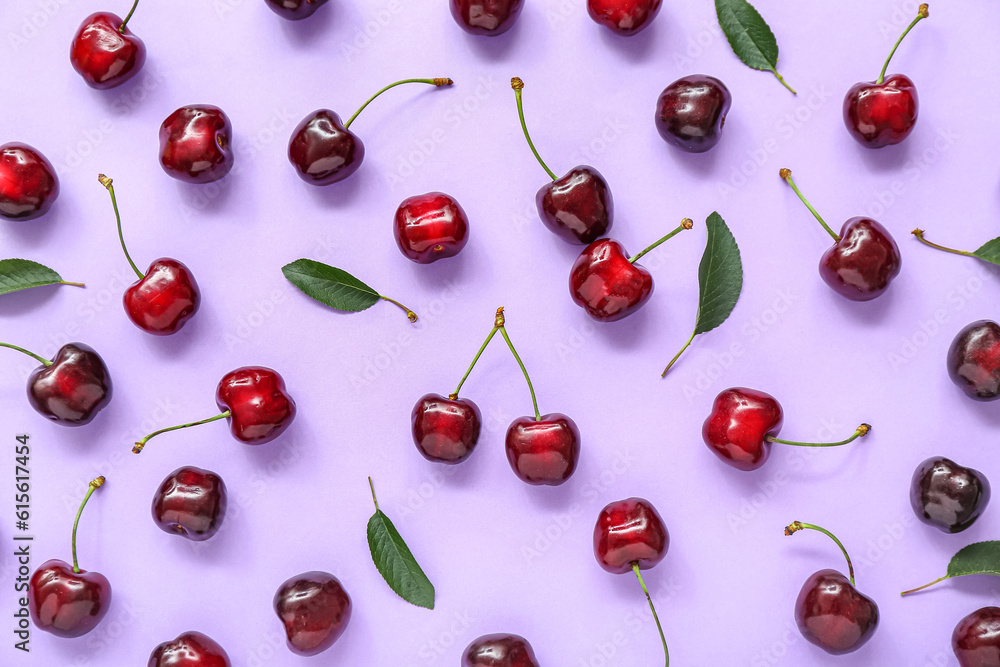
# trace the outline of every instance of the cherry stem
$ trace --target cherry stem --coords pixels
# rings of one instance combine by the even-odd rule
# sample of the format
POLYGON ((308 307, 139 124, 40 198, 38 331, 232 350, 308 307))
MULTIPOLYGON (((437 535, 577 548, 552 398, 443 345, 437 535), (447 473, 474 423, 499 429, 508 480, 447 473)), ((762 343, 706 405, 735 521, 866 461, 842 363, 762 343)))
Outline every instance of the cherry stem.
POLYGON ((794 94, 797 95, 797 91, 790 86, 785 80, 782 75, 779 74, 775 68, 771 68, 772 73, 774 74, 781 84, 794 94))
POLYGON ((684 345, 675 355, 670 361, 664 370, 661 374, 661 378, 664 378, 671 368, 679 358, 685 350, 689 347, 698 331, 694 331, 690 337, 684 345))
POLYGON ((437 87, 454 85, 451 78, 427 78, 423 79, 415 78, 397 81, 386 86, 377 92, 364 103, 348 120, 344 125, 345 129, 348 129, 352 123, 363 110, 373 101, 383 93, 390 89, 403 84, 414 83, 420 83, 432 85, 437 87))
POLYGON ((926 584, 900 593, 901 596, 905 596, 928 588, 939 583, 951 578, 949 575, 946 575, 926 584))
POLYGON ((119 33, 125 35, 126 25, 131 18, 135 11, 140 0, 135 0, 130 10, 122 22, 119 28, 119 33))
POLYGON ((918 10, 918 14, 903 32, 894 45, 886 60, 878 78, 875 84, 882 84, 889 64, 899 45, 916 24, 923 19, 928 18, 929 14, 929 5, 925 3, 920 5, 918 10))
POLYGON ((633 264, 639 259, 649 252, 679 233, 685 230, 690 230, 693 226, 693 221, 689 218, 684 218, 678 227, 643 250, 630 258, 628 261, 633 264))
POLYGON ((541 415, 537 403, 536 396, 530 378, 522 361, 515 349, 506 331, 502 317, 502 308, 498 313, 497 319, 499 323, 496 327, 504 338, 513 355, 520 367, 527 382, 533 405, 536 421, 541 421, 541 415))
POLYGON ((109 191, 116 217, 119 239, 126 258, 133 270, 140 279, 146 277, 138 268, 131 258, 124 241, 122 229, 121 219, 119 211, 113 186, 113 180, 103 174, 99 174, 98 179, 101 184, 109 191))
POLYGON ((500 307, 497 311, 495 323, 488 336, 485 341, 479 349, 468 369, 460 381, 454 393, 449 395, 449 400, 457 400, 462 387, 484 351, 499 329, 503 324, 503 307, 500 307), (500 322, 499 326, 496 322, 500 322))
POLYGON ((100 476, 90 482, 87 492, 80 505, 73 525, 72 534, 72 550, 73 572, 79 574, 81 571, 78 564, 76 540, 78 524, 84 508, 95 490, 105 484, 105 476, 100 476))
POLYGON ((231 416, 231 411, 227 410, 222 413, 203 420, 185 424, 168 427, 155 431, 134 444, 132 452, 136 454, 141 453, 146 443, 154 437, 163 433, 195 426, 216 421, 222 419, 227 418, 231 416))
POLYGON ((822 533, 828 536, 835 542, 842 552, 847 561, 849 573, 849 579, 852 586, 855 586, 855 580, 853 564, 846 549, 839 539, 834 534, 822 527, 812 524, 795 521, 784 529, 785 535, 789 536, 801 530, 806 529, 814 530, 822 533))
POLYGON ((638 579, 648 602, 658 629, 663 646, 666 660, 665 665, 669 667, 669 652, 661 624, 654 606, 649 592, 645 584, 639 568, 638 562, 632 562, 632 568, 638 579))
POLYGON ((924 230, 918 228, 913 230, 911 233, 920 241, 926 245, 940 250, 955 254, 973 257, 975 257, 975 253, 950 248, 931 242, 925 239, 924 234, 924 230))
POLYGON ((410 309, 399 302, 393 299, 383 295, 377 295, 382 299, 395 305, 402 309, 406 313, 407 317, 411 323, 416 322, 418 318, 416 314, 410 309))
POLYGON ((545 163, 540 156, 531 139, 525 122, 523 110, 522 96, 523 82, 518 76, 511 79, 511 85, 515 93, 516 100, 520 122, 525 137, 530 148, 536 159, 542 167, 552 179, 553 181, 557 180, 557 176, 545 163))
POLYGON ((802 194, 792 179, 790 170, 784 168, 779 171, 779 175, 788 183, 799 198, 812 213, 823 227, 837 243, 842 238, 831 229, 819 214, 802 194))
POLYGON ((368 476, 368 479, 375 507, 377 512, 381 511, 380 510, 375 492, 373 482, 371 476, 368 476))
POLYGON ((0 347, 4 347, 16 350, 25 354, 33 358, 41 363, 46 367, 51 366, 53 362, 21 347, 8 343, 0 342, 0 347))
POLYGON ((795 441, 783 440, 769 435, 765 437, 766 441, 779 444, 809 447, 829 447, 840 446, 848 444, 860 437, 863 437, 871 431, 871 425, 864 423, 857 428, 857 430, 850 437, 841 441, 829 443, 808 443, 795 441))

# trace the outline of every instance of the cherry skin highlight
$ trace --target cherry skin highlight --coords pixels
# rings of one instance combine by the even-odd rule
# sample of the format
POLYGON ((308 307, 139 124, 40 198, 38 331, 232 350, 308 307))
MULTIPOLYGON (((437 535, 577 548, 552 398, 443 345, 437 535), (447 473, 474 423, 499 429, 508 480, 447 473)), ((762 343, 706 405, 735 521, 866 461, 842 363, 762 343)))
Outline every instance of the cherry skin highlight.
POLYGON ((135 76, 142 68, 146 59, 146 48, 142 40, 132 33, 127 25, 122 30, 122 18, 110 12, 97 12, 86 18, 79 28, 71 46, 70 59, 72 65, 90 87, 101 90, 110 89, 121 85, 135 76))
POLYGON ((485 36, 497 36, 506 32, 513 26, 523 6, 523 0, 448 0, 451 13, 454 19, 462 29, 471 34, 485 36))
POLYGON ((426 264, 458 254, 468 243, 468 219, 466 213, 455 199, 441 192, 433 192, 407 198, 398 206, 394 219, 394 235, 397 245, 405 257, 419 264, 426 264))
POLYGON ((480 410, 474 402, 468 399, 448 398, 435 393, 428 393, 418 400, 411 413, 411 423, 413 439, 418 450, 427 460, 449 464, 457 464, 467 459, 472 453, 477 444, 481 429, 482 417, 480 410))
POLYGON ((646 303, 653 293, 654 285, 651 274, 640 265, 631 263, 623 246, 612 239, 602 239, 589 244, 577 258, 571 270, 569 281, 570 294, 576 304, 584 309, 593 319, 604 322, 618 321, 634 313, 646 303))
POLYGON ((715 399, 711 413, 704 423, 702 431, 703 439, 710 450, 724 462, 739 470, 748 471, 760 468, 769 457, 772 443, 765 439, 769 436, 777 436, 783 421, 783 413, 780 405, 774 397, 761 391, 745 388, 731 388, 720 393, 715 399))
POLYGON ((318 8, 326 4, 327 0, 265 0, 267 7, 278 15, 288 20, 301 20, 310 17, 316 12, 318 8))
POLYGON ((286 390, 283 378, 274 370, 263 367, 242 367, 231 372, 222 378, 217 389, 217 404, 220 410, 232 412, 229 419, 232 435, 245 444, 259 445, 272 441, 284 432, 295 418, 296 404, 286 390))
POLYGON ((536 194, 536 206, 541 220, 547 228, 565 241, 575 244, 589 244, 604 236, 612 228, 614 207, 612 194, 605 179, 595 168, 585 165, 578 165, 561 177, 542 186, 536 194))
POLYGON ((165 172, 174 178, 188 183, 203 184, 218 181, 230 172, 234 164, 234 154, 232 148, 233 129, 229 118, 220 108, 210 105, 193 105, 178 109, 165 119, 160 128, 160 163, 165 172))
POLYGON ((950 378, 969 398, 979 401, 991 401, 1000 399, 1000 324, 987 320, 980 320, 967 325, 957 334, 950 347, 947 359, 947 367, 950 378))
POLYGON ((75 573, 71 565, 61 560, 54 559, 44 562, 32 575, 28 585, 29 611, 34 625, 39 629, 61 638, 74 638, 87 634, 97 626, 107 613, 111 603, 111 587, 109 581, 101 573, 82 571, 75 573))
POLYGON ((0 145, 0 217, 8 220, 21 221, 33 220, 47 213, 59 194, 59 183, 54 166, 38 151, 27 144, 12 142, 0 145))
POLYGON ((147 667, 232 667, 232 663, 224 649, 218 643, 200 632, 190 631, 182 634, 172 641, 162 643, 155 648, 149 658, 147 667))
POLYGON ((529 642, 521 636, 509 634, 492 634, 478 637, 466 648, 462 655, 462 667, 539 667, 535 654, 529 642))
POLYGON ((595 527, 593 541, 595 557, 602 568, 610 573, 623 574, 633 570, 633 563, 637 563, 641 570, 652 568, 663 560, 669 547, 669 535, 661 516, 648 500, 634 497, 608 504, 600 513, 595 527))
POLYGON ((952 647, 960 667, 1000 667, 1000 608, 992 606, 982 608, 973 612, 962 619, 955 628, 952 635, 952 647))
POLYGON ((36 412, 61 425, 70 426, 80 426, 90 423, 98 413, 109 404, 113 395, 113 387, 109 371, 98 353, 83 343, 69 343, 60 348, 51 365, 39 367, 30 374, 28 382, 28 400, 36 412))
POLYGON ((871 639, 879 623, 879 611, 875 602, 867 596, 860 593, 843 574, 831 569, 815 572, 804 584, 795 603, 795 618, 800 631, 805 639, 833 655, 843 655, 857 650, 871 639))
POLYGON ((174 471, 163 480, 153 499, 151 510, 154 521, 159 528, 167 533, 176 534, 193 541, 204 541, 215 535, 222 526, 226 511, 228 499, 225 483, 216 473, 191 466, 184 466, 174 471))
POLYGON ((821 259, 819 269, 821 277, 835 292, 852 301, 869 301, 883 294, 900 271, 901 261, 899 250, 890 233, 877 221, 864 217, 854 217, 845 222, 840 231, 841 239, 825 252, 821 259))
POLYGON ((580 451, 580 433, 574 421, 565 415, 558 413, 543 414, 538 420, 531 417, 520 417, 510 424, 505 439, 505 450, 512 469, 521 481, 534 485, 558 486, 566 482, 576 469, 580 451))
POLYGON ((279 588, 273 599, 273 607, 284 628, 288 647, 293 653, 303 656, 313 656, 329 649, 342 636, 348 625, 352 614, 352 604, 350 598, 337 578, 325 572, 310 571, 286 580, 279 588))
POLYGON ((654 120, 657 130, 665 142, 683 151, 691 153, 703 153, 713 148, 721 139, 722 131, 731 103, 731 96, 727 87, 719 79, 704 75, 691 75, 677 80, 664 89, 658 98, 654 120))
POLYGON ((919 105, 916 87, 909 78, 901 74, 895 74, 886 78, 883 83, 858 83, 851 87, 845 97, 843 105, 844 121, 850 135, 865 148, 875 149, 902 143, 912 132, 918 117, 919 105))
POLYGON ((628 36, 634 35, 646 28, 658 14, 662 4, 662 0, 588 0, 587 5, 588 14, 595 22, 608 28, 619 35, 628 36))
POLYGON ((143 278, 132 284, 126 291, 123 297, 124 306, 129 319, 139 328, 154 335, 170 335, 180 330, 197 312, 200 306, 200 291, 193 275, 185 264, 170 258, 160 258, 151 263, 143 278))

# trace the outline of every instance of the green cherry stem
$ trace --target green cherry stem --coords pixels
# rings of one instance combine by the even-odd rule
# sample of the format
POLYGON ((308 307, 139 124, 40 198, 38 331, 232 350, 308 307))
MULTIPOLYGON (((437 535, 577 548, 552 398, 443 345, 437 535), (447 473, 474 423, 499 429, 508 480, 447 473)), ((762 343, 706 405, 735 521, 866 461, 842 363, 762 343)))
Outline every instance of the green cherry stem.
POLYGON ((684 218, 678 227, 643 250, 635 255, 629 258, 629 262, 634 264, 639 259, 652 250, 682 231, 692 229, 693 225, 693 221, 689 218, 684 218))
POLYGON ((946 575, 928 583, 923 585, 900 593, 901 596, 905 596, 928 588, 944 581, 952 577, 950 575, 946 575))
POLYGON ((797 95, 797 91, 788 84, 783 77, 776 69, 772 67, 770 69, 782 85, 795 95, 797 95))
POLYGON ((143 279, 145 276, 138 268, 131 258, 124 241, 120 215, 113 186, 113 180, 103 174, 99 174, 98 179, 101 184, 109 191, 111 198, 116 218, 118 233, 121 245, 127 260, 131 267, 139 278, 143 279))
POLYGON ((411 323, 416 322, 418 318, 416 314, 411 310, 407 307, 399 302, 389 297, 379 294, 378 296, 382 299, 397 306, 402 309, 406 313, 407 317, 411 323))
POLYGON ((523 81, 518 77, 511 78, 511 86, 515 93, 518 112, 521 125, 524 135, 530 148, 536 159, 542 167, 552 179, 553 181, 557 180, 557 176, 545 163, 540 156, 531 139, 526 124, 523 111, 522 92, 524 85, 523 81))
POLYGON ((231 416, 231 411, 227 410, 222 413, 203 420, 185 424, 168 427, 155 431, 134 444, 132 452, 136 454, 141 453, 146 443, 155 436, 172 431, 191 427, 220 420, 231 416))
POLYGON ((846 549, 839 539, 832 533, 826 529, 816 525, 798 521, 794 521, 784 529, 785 536, 789 536, 801 530, 806 529, 814 530, 822 533, 828 536, 835 542, 842 552, 847 561, 849 572, 849 579, 852 586, 856 585, 853 565, 849 555, 846 549))
POLYGON ((125 34, 126 25, 131 18, 135 11, 140 0, 134 0, 133 4, 130 10, 122 22, 118 30, 120 34, 125 34))
POLYGON ((379 512, 380 510, 371 476, 368 476, 368 479, 371 490, 373 501, 375 506, 376 512, 379 512))
POLYGON ((394 87, 405 84, 414 83, 421 83, 435 86, 437 87, 454 85, 451 78, 411 78, 397 81, 386 86, 377 92, 364 103, 348 120, 344 125, 345 129, 348 129, 352 123, 363 110, 373 101, 383 93, 394 87))
POLYGON ((766 441, 773 443, 788 445, 808 447, 830 447, 846 445, 861 437, 863 437, 871 431, 871 425, 864 423, 858 427, 856 431, 849 437, 841 441, 829 443, 812 443, 784 440, 769 435, 765 437, 766 441))
POLYGON ((468 369, 460 381, 455 391, 449 395, 449 400, 457 400, 462 387, 484 351, 504 322, 503 307, 499 307, 496 313, 494 325, 485 341, 479 349, 468 369))
POLYGON ((53 362, 21 347, 8 343, 0 342, 0 347, 4 347, 16 350, 33 358, 41 363, 46 367, 51 366, 53 362))
POLYGON ((669 371, 685 350, 689 347, 698 331, 694 331, 681 349, 675 354, 661 374, 661 378, 664 378, 669 371))
POLYGON ((644 592, 659 632, 665 655, 666 662, 665 663, 666 667, 669 667, 669 652, 661 624, 654 606, 649 592, 645 584, 640 571, 638 562, 632 562, 632 568, 644 592))
POLYGON ((885 63, 875 84, 882 84, 889 64, 899 45, 916 24, 929 16, 929 5, 925 3, 920 5, 918 9, 918 14, 903 32, 894 45, 885 63))
POLYGON ((521 359, 515 349, 508 335, 504 326, 503 308, 499 308, 497 314, 495 328, 499 330, 504 339, 517 362, 527 382, 532 401, 536 421, 540 421, 541 417, 532 383, 524 365, 521 359))
POLYGON ((950 248, 931 242, 925 239, 924 234, 924 230, 918 228, 911 232, 919 241, 928 246, 950 253, 972 257, 976 257, 975 253, 950 248))
POLYGON ((90 482, 88 489, 77 512, 72 531, 72 550, 73 572, 79 574, 81 571, 78 565, 76 539, 78 526, 83 510, 94 491, 104 485, 105 481, 105 476, 100 476, 90 482))
POLYGON ((802 202, 812 213, 822 226, 837 243, 842 238, 832 230, 814 208, 802 194, 794 182, 789 169, 783 168, 779 171, 780 177, 787 182, 802 202))

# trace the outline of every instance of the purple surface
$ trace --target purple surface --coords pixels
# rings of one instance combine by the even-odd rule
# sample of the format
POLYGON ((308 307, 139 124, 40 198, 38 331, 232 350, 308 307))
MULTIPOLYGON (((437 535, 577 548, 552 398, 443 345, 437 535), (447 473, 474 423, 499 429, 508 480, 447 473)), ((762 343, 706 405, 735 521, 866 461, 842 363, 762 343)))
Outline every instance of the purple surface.
MULTIPOLYGON (((904 145, 872 153, 853 143, 841 123, 841 96, 855 81, 872 79, 917 3, 854 1, 813 4, 758 0, 781 46, 780 72, 801 92, 794 98, 769 74, 744 68, 719 33, 711 2, 667 3, 648 31, 618 39, 588 19, 583 1, 529 0, 514 30, 493 41, 459 31, 442 1, 332 2, 301 24, 286 23, 256 0, 143 2, 130 25, 150 49, 145 71, 123 88, 101 93, 87 88, 68 63, 69 44, 79 21, 96 9, 127 10, 128 3, 7 0, 0 5, 2 136, 36 146, 59 167, 63 190, 50 215, 33 223, 0 225, 4 255, 38 259, 88 288, 45 288, 2 298, 3 339, 48 355, 68 339, 86 342, 102 353, 115 379, 115 400, 88 428, 66 429, 44 422, 23 399, 31 360, 6 350, 0 376, 7 457, 19 432, 31 433, 33 561, 68 557, 72 517, 90 477, 108 476, 83 516, 79 541, 81 565, 111 579, 115 600, 104 623, 85 638, 64 641, 34 630, 30 657, 14 650, 10 631, 0 651, 2 664, 139 665, 160 642, 194 628, 221 642, 237 665, 306 665, 286 649, 270 599, 285 578, 314 568, 337 574, 356 603, 345 637, 313 665, 457 665, 462 647, 482 633, 505 631, 528 636, 543 666, 660 665, 660 642, 635 577, 607 575, 592 556, 592 525, 605 503, 637 494, 654 502, 671 530, 671 553, 647 576, 677 665, 955 665, 948 639, 963 615, 1000 599, 997 579, 969 577, 905 600, 897 592, 938 577, 961 545, 1000 536, 1000 509, 991 507, 967 533, 950 537, 916 522, 906 499, 911 472, 926 456, 942 454, 1000 481, 995 445, 1000 405, 972 403, 947 379, 943 359, 954 333, 972 320, 998 317, 997 271, 920 246, 908 233, 919 224, 932 240, 969 250, 997 235, 997 69, 990 64, 1000 19, 989 2, 937 3, 900 49, 891 69, 913 77, 923 105, 916 131, 904 145), (523 77, 526 113, 539 151, 557 173, 588 162, 607 177, 618 209, 614 235, 634 253, 690 215, 697 225, 643 260, 660 286, 641 313, 600 327, 570 302, 566 282, 577 249, 557 240, 538 222, 532 199, 545 178, 522 139, 508 79, 523 77), (558 489, 529 487, 513 477, 502 451, 503 430, 531 407, 523 380, 498 337, 462 392, 481 406, 486 423, 478 451, 457 469, 434 466, 410 442, 408 412, 423 392, 451 392, 502 305, 543 409, 572 415, 582 431, 583 458, 573 480, 558 489), (834 529, 855 557, 859 587, 881 605, 882 627, 860 652, 836 659, 807 644, 794 627, 792 608, 801 583, 817 569, 845 566, 835 546, 820 534, 781 535, 793 518, 834 529), (843 438, 865 420, 874 434, 840 451, 776 451, 761 471, 744 474, 724 466, 702 445, 700 429, 715 394, 737 384, 766 390, 783 402, 786 438, 843 438), (817 261, 830 240, 776 174, 785 166, 834 228, 853 215, 870 214, 892 231, 904 254, 903 271, 886 296, 865 305, 841 300, 818 278, 817 261), (300 413, 284 437, 258 449, 238 444, 220 423, 154 440, 140 457, 129 453, 131 441, 152 429, 214 414, 214 387, 225 372, 247 363, 271 366, 283 375, 300 413), (368 146, 366 163, 350 181, 319 190, 301 182, 285 158, 288 135, 303 115, 325 106, 347 115, 384 83, 408 76, 452 76, 455 88, 399 87, 368 108, 353 127, 368 146), (97 172, 114 177, 131 253, 141 267, 163 255, 187 262, 203 289, 203 308, 179 335, 161 340, 139 332, 124 315, 120 295, 133 278, 118 246, 111 207, 97 172), (158 125, 174 108, 191 103, 219 104, 233 120, 238 151, 235 171, 217 185, 189 186, 166 177, 156 159, 158 125), (690 72, 723 79, 734 97, 721 145, 705 155, 684 155, 661 142, 651 118, 661 88, 690 72), (658 373, 692 330, 705 216, 718 209, 743 249, 744 294, 726 325, 698 339, 665 381, 658 373), (224 476, 231 504, 222 533, 199 547, 157 529, 148 507, 162 477, 181 465, 200 465, 224 476), (470 216, 471 242, 459 257, 424 267, 405 260, 392 241, 392 212, 403 197, 432 190, 455 195, 470 216), (372 507, 365 476, 373 475, 381 503, 438 589, 432 613, 399 601, 373 569, 364 535, 372 507), (419 312, 417 327, 389 303, 349 316, 319 306, 286 283, 279 268, 301 256, 343 267, 419 312)), ((2 552, 11 553, 13 465, 0 478, 2 552)), ((1 559, 0 609, 10 626, 16 569, 9 554, 1 559)))

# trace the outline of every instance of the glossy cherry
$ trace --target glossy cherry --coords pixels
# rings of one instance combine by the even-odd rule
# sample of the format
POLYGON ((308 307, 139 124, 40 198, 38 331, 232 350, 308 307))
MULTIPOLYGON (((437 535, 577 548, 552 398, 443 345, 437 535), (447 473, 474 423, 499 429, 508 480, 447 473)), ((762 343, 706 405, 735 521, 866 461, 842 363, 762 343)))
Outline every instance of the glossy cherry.
POLYGON ((995 322, 987 320, 980 320, 967 325, 956 336, 949 349, 947 360, 947 367, 950 378, 968 397, 978 401, 991 401, 1000 399, 1000 326, 995 322))
POLYGON ((301 20, 310 17, 316 12, 318 8, 326 4, 327 0, 265 0, 267 6, 274 12, 283 18, 290 20, 301 20))
POLYGON ((411 413, 411 424, 413 439, 418 451, 430 461, 452 464, 457 464, 467 459, 472 453, 478 442, 482 423, 482 415, 477 405, 469 399, 461 399, 455 394, 447 398, 437 393, 427 393, 418 400, 411 413))
POLYGON ((329 185, 346 179, 360 167, 365 155, 365 148, 360 138, 349 130, 352 123, 371 102, 386 91, 396 86, 408 83, 423 83, 438 87, 453 85, 452 80, 447 78, 429 79, 408 79, 395 82, 383 88, 370 98, 344 124, 338 114, 328 109, 317 110, 305 117, 294 129, 288 147, 288 157, 300 178, 309 184, 318 186, 329 185))
POLYGON ((468 219, 464 210, 454 198, 441 192, 431 192, 426 194, 407 198, 398 206, 394 219, 394 236, 397 244, 404 256, 418 264, 426 264, 458 254, 468 244, 468 219))
POLYGON ((490 634, 475 639, 465 650, 462 655, 462 667, 539 667, 533 649, 528 641, 521 636, 510 634, 490 634))
POLYGON ((521 480, 529 484, 556 486, 565 482, 575 472, 580 452, 580 435, 578 427, 572 419, 561 413, 550 413, 533 418, 525 416, 517 418, 509 425, 505 439, 506 455, 512 469, 521 480))
POLYGON ((523 4, 523 0, 448 0, 452 16, 461 28, 470 34, 488 36, 497 36, 507 31, 512 27, 521 11, 523 4))
POLYGON ((964 617, 956 626, 952 635, 952 647, 960 667, 1000 667, 1000 608, 993 606, 979 609, 964 617))
POLYGON ((874 149, 897 144, 906 139, 912 132, 918 117, 919 108, 916 87, 908 77, 897 73, 886 77, 886 71, 890 61, 901 41, 918 22, 928 16, 928 4, 922 4, 919 9, 918 15, 909 25, 894 45, 877 80, 873 82, 858 83, 851 87, 844 98, 843 107, 844 122, 851 136, 864 147, 874 149))
POLYGON ((545 164, 535 148, 528 132, 523 112, 522 91, 524 83, 518 76, 510 81, 515 94, 522 130, 529 146, 536 159, 552 180, 541 187, 536 194, 535 200, 540 219, 547 228, 565 241, 576 244, 589 244, 608 233, 612 227, 614 210, 612 194, 604 178, 595 168, 585 165, 576 166, 560 178, 545 164))
POLYGON ((220 529, 224 521, 228 500, 226 485, 220 476, 213 472, 191 466, 184 466, 174 471, 163 480, 152 501, 151 511, 155 524, 165 532, 179 535, 193 541, 204 541, 215 535, 220 529))
POLYGON ((273 599, 273 607, 284 628, 289 649, 297 655, 308 656, 316 655, 328 649, 342 636, 350 621, 352 610, 351 600, 338 579, 330 574, 318 571, 310 571, 288 579, 278 589, 273 599))
POLYGON ((86 18, 78 30, 71 46, 70 60, 74 68, 90 87, 103 90, 117 87, 134 77, 142 68, 146 59, 146 47, 142 40, 128 29, 127 25, 140 0, 136 0, 124 20, 111 12, 97 12, 86 18))
POLYGON ((917 517, 923 522, 947 533, 958 533, 970 527, 985 509, 989 502, 991 494, 990 484, 985 476, 977 470, 964 467, 945 457, 931 457, 920 463, 912 477, 910 491, 910 503, 917 517))
POLYGON ((608 28, 618 34, 625 36, 634 35, 648 26, 660 11, 662 0, 587 0, 587 9, 590 16, 595 22, 608 28))
POLYGON ((89 572, 79 568, 77 559, 76 540, 77 529, 82 512, 93 492, 105 483, 105 477, 99 477, 92 481, 76 515, 72 536, 72 565, 57 559, 46 561, 31 576, 28 586, 29 611, 32 621, 37 628, 62 638, 74 638, 89 633, 101 622, 110 607, 112 595, 111 585, 106 577, 97 572, 89 572))
POLYGON ((48 212, 59 193, 59 182, 53 165, 38 151, 27 144, 12 142, 0 145, 0 217, 10 220, 23 221, 33 220, 48 212))
POLYGON ((665 142, 686 152, 693 153, 706 152, 715 146, 721 138, 727 114, 731 106, 731 96, 729 90, 719 79, 705 75, 690 75, 673 82, 662 91, 657 101, 654 120, 658 132, 665 142))
POLYGON ((177 109, 162 123, 159 134, 160 146, 159 152, 161 166, 168 175, 187 183, 202 184, 218 181, 229 173, 235 162, 232 144, 233 130, 229 118, 220 108, 210 105, 192 105, 177 109))
POLYGON ((204 634, 194 631, 189 631, 179 635, 176 639, 159 644, 150 655, 147 667, 231 667, 232 664, 225 650, 216 642, 204 634))

